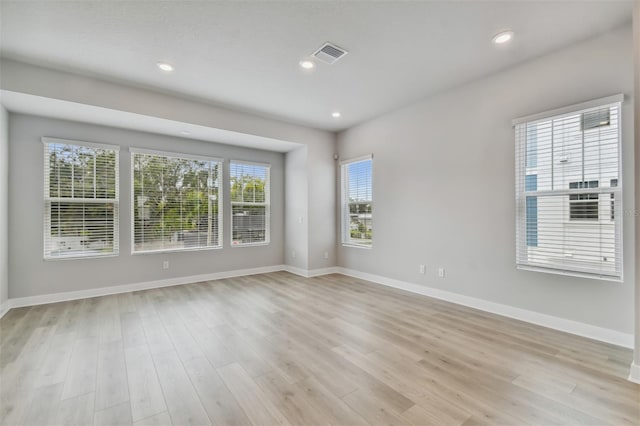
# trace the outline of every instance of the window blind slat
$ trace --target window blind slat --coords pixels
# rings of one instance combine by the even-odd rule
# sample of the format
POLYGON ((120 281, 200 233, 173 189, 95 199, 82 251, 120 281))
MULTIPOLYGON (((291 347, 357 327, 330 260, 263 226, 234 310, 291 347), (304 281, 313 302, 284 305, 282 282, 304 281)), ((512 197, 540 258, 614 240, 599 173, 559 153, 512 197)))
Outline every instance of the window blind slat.
POLYGON ((373 219, 372 170, 372 158, 369 156, 364 159, 358 159, 341 162, 342 206, 342 244, 366 247, 372 247, 373 219))
POLYGON ((43 138, 44 146, 44 183, 45 187, 44 208, 44 259, 91 257, 117 254, 119 245, 118 234, 118 171, 119 167, 118 148, 95 144, 61 140, 50 138, 43 138))
POLYGON ((199 159, 192 156, 184 156, 180 154, 150 153, 132 150, 132 212, 133 232, 132 253, 203 249, 221 247, 222 235, 222 195, 220 188, 221 161, 203 157, 199 159))
POLYGON ((229 186, 230 186, 232 229, 231 242, 232 246, 266 244, 270 242, 270 165, 265 164, 235 161, 231 161, 229 186))
POLYGON ((622 182, 620 178, 620 103, 590 108, 531 122, 521 122, 515 126, 516 153, 516 261, 518 266, 554 271, 575 272, 583 275, 622 278, 622 182))

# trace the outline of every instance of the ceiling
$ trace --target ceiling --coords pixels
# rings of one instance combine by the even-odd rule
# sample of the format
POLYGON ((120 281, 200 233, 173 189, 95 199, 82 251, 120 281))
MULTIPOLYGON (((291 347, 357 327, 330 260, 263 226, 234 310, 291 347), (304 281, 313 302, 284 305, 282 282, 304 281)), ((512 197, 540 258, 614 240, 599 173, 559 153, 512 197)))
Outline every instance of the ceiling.
POLYGON ((0 53, 5 57, 164 91, 291 122, 333 131, 341 130, 430 95, 525 61, 631 22, 632 1, 434 1, 396 2, 336 1, 279 2, 269 1, 46 1, 1 1, 0 53), (325 42, 330 41, 348 50, 349 54, 333 65, 319 64, 312 71, 304 71, 298 63, 325 42), (515 39, 507 45, 497 46, 491 43, 492 36, 503 28, 515 31, 515 39), (173 73, 157 70, 157 61, 166 61, 176 66, 173 73), (339 120, 331 117, 333 110, 343 113, 339 120))

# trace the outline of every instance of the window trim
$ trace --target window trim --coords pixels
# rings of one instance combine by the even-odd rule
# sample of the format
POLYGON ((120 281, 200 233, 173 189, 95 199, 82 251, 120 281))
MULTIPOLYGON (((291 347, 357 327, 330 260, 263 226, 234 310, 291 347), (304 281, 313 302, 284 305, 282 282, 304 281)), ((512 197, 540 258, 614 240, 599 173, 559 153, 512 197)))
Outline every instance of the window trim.
MULTIPOLYGON (((345 195, 348 191, 345 187, 344 170, 346 165, 367 161, 371 161, 371 199, 370 201, 372 213, 374 206, 373 173, 373 154, 366 154, 361 156, 356 157, 340 161, 339 165, 340 175, 340 181, 341 191, 340 196, 341 206, 340 204, 341 211, 340 215, 341 243, 342 247, 346 247, 370 250, 374 247, 374 243, 373 232, 372 233, 371 244, 360 244, 350 241, 350 229, 349 231, 350 220, 347 218, 349 210, 349 203, 345 203, 345 195)), ((372 214, 371 222, 373 231, 374 220, 372 214)))
POLYGON ((265 192, 265 203, 250 203, 234 202, 229 192, 229 225, 230 229, 229 242, 231 248, 256 247, 263 246, 267 246, 271 244, 271 169, 271 163, 257 162, 253 161, 228 159, 228 178, 227 187, 230 192, 231 186, 231 164, 239 164, 252 166, 265 167, 267 172, 267 180, 265 192), (233 209, 234 205, 248 205, 251 204, 258 206, 263 205, 265 206, 265 240, 260 242, 246 243, 238 243, 234 244, 233 235, 233 209))
POLYGON ((91 142, 77 140, 52 137, 42 137, 41 142, 43 146, 43 191, 42 195, 43 205, 43 227, 42 231, 43 239, 43 260, 47 262, 52 261, 60 261, 90 259, 117 257, 120 255, 120 177, 120 146, 116 145, 91 142), (47 171, 49 166, 48 147, 49 144, 56 144, 78 146, 96 149, 111 150, 115 152, 115 197, 112 199, 78 198, 50 197, 49 177, 47 171), (113 238, 113 252, 102 254, 59 256, 55 256, 47 255, 47 235, 51 238, 51 226, 50 209, 47 213, 47 203, 58 202, 62 201, 66 202, 89 203, 112 203, 114 211, 113 238))
MULTIPOLYGON (((529 192, 518 187, 520 176, 526 176, 526 154, 523 160, 519 158, 521 147, 519 146, 517 130, 515 136, 516 202, 516 269, 548 273, 559 275, 579 277, 620 283, 624 282, 624 215, 620 215, 619 219, 614 224, 614 233, 619 236, 618 247, 620 259, 620 268, 619 273, 610 274, 549 267, 544 267, 519 263, 518 254, 522 241, 518 241, 521 211, 519 197, 526 199, 527 195, 543 196, 548 195, 558 195, 558 190, 536 191, 529 192)), ((623 105, 625 94, 618 94, 605 97, 518 118, 512 120, 512 126, 516 129, 518 125, 527 125, 551 119, 558 119, 591 109, 618 106, 619 121, 617 132, 618 147, 617 152, 618 174, 616 187, 609 187, 587 188, 571 191, 572 194, 615 194, 615 201, 621 208, 623 201, 623 191, 621 183, 623 183, 624 169, 622 154, 623 146, 622 141, 623 105)), ((623 211, 619 207, 618 211, 623 211)))
POLYGON ((224 225, 223 221, 224 213, 224 159, 222 158, 203 155, 172 152, 168 151, 154 150, 141 148, 129 147, 130 159, 130 252, 131 256, 171 253, 193 252, 213 250, 219 250, 224 248, 224 225), (218 212, 219 224, 218 228, 219 236, 219 244, 215 246, 196 247, 184 248, 172 248, 156 250, 135 250, 135 180, 134 176, 135 170, 134 154, 151 155, 172 158, 201 161, 213 161, 218 162, 220 168, 219 177, 219 189, 218 193, 219 201, 219 214, 218 212))

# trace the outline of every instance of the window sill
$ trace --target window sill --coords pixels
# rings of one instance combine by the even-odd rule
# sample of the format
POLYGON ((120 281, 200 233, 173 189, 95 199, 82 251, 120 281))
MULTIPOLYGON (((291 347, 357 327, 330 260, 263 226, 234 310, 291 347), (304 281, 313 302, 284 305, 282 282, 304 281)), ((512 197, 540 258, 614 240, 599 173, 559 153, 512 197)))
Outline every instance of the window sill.
POLYGON ((229 246, 232 248, 254 247, 266 246, 270 245, 270 242, 262 242, 260 243, 251 243, 237 244, 233 244, 233 243, 229 246))
POLYGON ((175 249, 150 250, 131 251, 131 256, 140 255, 146 255, 161 254, 170 253, 193 252, 204 251, 219 250, 224 248, 221 246, 217 246, 213 247, 206 247, 175 249))
POLYGON ((342 246, 345 247, 356 248, 361 249, 365 249, 369 250, 373 248, 373 246, 371 245, 363 245, 346 243, 342 243, 342 246))
POLYGON ((70 255, 68 256, 44 257, 42 258, 46 262, 51 262, 49 261, 55 262, 59 261, 78 260, 90 259, 109 258, 119 257, 119 253, 109 253, 107 254, 97 255, 75 256, 70 255))
POLYGON ((624 281, 622 276, 618 277, 613 275, 603 275, 558 269, 523 265, 516 265, 516 269, 521 270, 536 272, 558 275, 576 277, 597 280, 619 283, 623 283, 624 281))

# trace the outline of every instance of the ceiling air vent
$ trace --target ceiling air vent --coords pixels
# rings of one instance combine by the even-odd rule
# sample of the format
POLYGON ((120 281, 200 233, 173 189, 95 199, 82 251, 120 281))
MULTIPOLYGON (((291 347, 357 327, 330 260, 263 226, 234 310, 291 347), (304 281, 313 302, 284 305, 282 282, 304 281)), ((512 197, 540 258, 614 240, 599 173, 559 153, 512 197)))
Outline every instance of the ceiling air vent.
POLYGON ((337 46, 327 42, 316 51, 313 54, 314 57, 323 62, 329 64, 333 64, 348 53, 347 51, 337 46))

